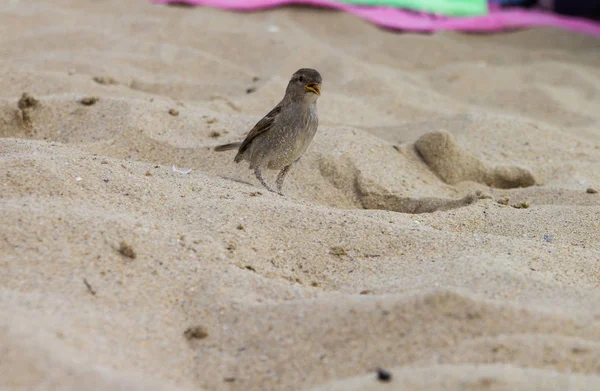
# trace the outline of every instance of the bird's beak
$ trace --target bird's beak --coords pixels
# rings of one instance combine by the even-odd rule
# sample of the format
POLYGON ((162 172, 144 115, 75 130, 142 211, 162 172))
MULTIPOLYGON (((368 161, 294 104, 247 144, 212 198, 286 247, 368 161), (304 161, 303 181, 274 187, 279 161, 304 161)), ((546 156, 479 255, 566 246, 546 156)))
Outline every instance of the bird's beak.
POLYGON ((306 90, 314 93, 320 96, 321 86, 321 84, 319 83, 308 83, 304 86, 306 90))

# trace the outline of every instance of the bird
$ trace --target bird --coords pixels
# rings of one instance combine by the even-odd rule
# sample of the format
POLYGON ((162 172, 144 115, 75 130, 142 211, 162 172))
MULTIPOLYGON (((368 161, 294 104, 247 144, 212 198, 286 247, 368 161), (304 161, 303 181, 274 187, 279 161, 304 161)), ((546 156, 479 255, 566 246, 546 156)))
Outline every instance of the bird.
POLYGON ((307 150, 317 131, 318 123, 317 101, 321 94, 322 77, 317 70, 309 68, 301 68, 293 74, 287 86, 284 97, 270 112, 254 125, 243 141, 221 145, 213 149, 218 152, 227 151, 237 149, 237 153, 234 159, 236 163, 243 161, 249 162, 249 168, 253 170, 256 177, 267 190, 274 192, 267 184, 263 178, 262 173, 263 169, 279 170, 276 181, 277 193, 283 195, 282 189, 285 178, 293 164, 297 162, 307 150))

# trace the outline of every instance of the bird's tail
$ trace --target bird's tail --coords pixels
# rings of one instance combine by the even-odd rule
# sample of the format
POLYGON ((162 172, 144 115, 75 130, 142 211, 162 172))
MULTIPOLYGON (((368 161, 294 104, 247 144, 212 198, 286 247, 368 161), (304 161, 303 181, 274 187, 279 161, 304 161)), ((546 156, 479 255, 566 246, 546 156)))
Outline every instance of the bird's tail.
POLYGON ((214 148, 214 151, 219 152, 226 151, 230 150, 237 149, 241 146, 241 142, 237 142, 235 143, 231 143, 218 146, 214 148))

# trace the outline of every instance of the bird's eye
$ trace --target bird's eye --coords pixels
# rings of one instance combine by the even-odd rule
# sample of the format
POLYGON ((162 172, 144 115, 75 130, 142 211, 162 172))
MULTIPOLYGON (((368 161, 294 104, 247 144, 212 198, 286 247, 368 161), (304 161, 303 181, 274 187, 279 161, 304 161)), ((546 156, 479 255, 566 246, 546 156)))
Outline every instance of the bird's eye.
POLYGON ((302 83, 304 83, 306 81, 305 77, 301 75, 301 76, 298 77, 298 81, 302 83))

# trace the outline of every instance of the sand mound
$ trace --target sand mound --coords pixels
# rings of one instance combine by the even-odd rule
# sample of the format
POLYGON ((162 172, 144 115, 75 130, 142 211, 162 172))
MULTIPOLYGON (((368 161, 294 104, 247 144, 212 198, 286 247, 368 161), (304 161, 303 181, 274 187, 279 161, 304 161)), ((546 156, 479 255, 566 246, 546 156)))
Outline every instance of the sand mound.
POLYGON ((514 166, 504 167, 488 167, 483 162, 459 147, 451 134, 446 131, 439 131, 425 134, 415 143, 415 147, 429 167, 445 181, 450 184, 456 184, 462 181, 472 181, 484 184, 491 187, 502 188, 513 188, 534 186, 535 182, 532 174, 526 169, 514 166))
POLYGON ((137 1, 4 2, 0 7, 3 68, 0 72, 0 304, 0 388, 52 390, 103 389, 243 390, 338 389, 597 390, 600 377, 599 273, 600 195, 585 189, 600 188, 600 78, 597 40, 551 30, 535 30, 487 37, 452 34, 425 36, 391 34, 338 12, 296 7, 243 15, 215 10, 158 6, 137 1), (234 153, 213 153, 214 145, 237 141, 280 99, 289 75, 305 65, 319 69, 325 81, 319 105, 321 126, 312 146, 286 179, 284 197, 265 191, 244 164, 233 164, 234 153), (377 381, 375 370, 383 367, 393 375, 389 384, 377 381))

